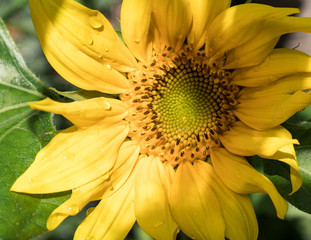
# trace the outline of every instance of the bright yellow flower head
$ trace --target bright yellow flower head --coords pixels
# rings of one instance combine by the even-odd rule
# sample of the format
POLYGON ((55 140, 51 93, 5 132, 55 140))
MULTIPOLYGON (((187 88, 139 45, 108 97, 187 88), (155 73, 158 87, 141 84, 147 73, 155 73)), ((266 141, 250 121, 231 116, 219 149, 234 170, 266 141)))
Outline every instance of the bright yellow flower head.
POLYGON ((264 158, 281 161, 289 165, 291 169, 292 193, 302 185, 293 145, 299 143, 280 125, 296 112, 311 103, 311 92, 303 91, 311 88, 311 57, 294 49, 273 49, 281 35, 298 31, 311 32, 311 21, 307 18, 289 17, 300 11, 290 8, 278 8, 257 4, 246 4, 230 7, 231 0, 124 0, 121 11, 121 27, 124 44, 105 17, 97 11, 91 10, 71 0, 29 0, 34 25, 44 52, 51 65, 67 80, 82 89, 120 95, 118 99, 102 97, 62 104, 49 99, 29 104, 32 108, 64 115, 75 125, 58 134, 48 145, 39 152, 33 164, 13 185, 12 191, 32 193, 51 193, 72 190, 72 197, 53 211, 47 224, 49 230, 55 229, 67 216, 75 215, 90 201, 101 200, 97 207, 90 213, 76 231, 75 239, 124 239, 136 220, 144 231, 156 239, 175 239, 179 229, 194 239, 257 239, 258 229, 255 212, 247 194, 257 192, 267 193, 273 202, 279 218, 284 218, 288 205, 277 191, 272 182, 255 170, 243 156, 259 155, 264 158))

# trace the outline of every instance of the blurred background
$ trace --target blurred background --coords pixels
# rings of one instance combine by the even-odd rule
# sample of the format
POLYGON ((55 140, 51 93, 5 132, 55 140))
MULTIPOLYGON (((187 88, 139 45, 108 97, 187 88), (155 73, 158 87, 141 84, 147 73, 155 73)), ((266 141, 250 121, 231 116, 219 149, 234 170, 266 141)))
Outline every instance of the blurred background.
MULTIPOLYGON (((53 87, 63 91, 68 90, 73 90, 74 86, 63 80, 51 67, 46 60, 42 52, 31 21, 27 0, 0 0, 0 17, 3 18, 9 30, 28 66, 48 87, 53 87)), ((251 197, 256 211, 259 224, 259 240, 311 240, 311 216, 300 211, 290 205, 285 221, 277 219, 274 208, 269 198, 263 194, 253 194, 251 197)), ((54 231, 48 232, 31 240, 68 240, 73 239, 74 231, 85 216, 85 209, 77 216, 68 218, 54 231)), ((120 14, 121 0, 80 0, 81 3, 90 8, 100 10, 112 24, 116 30, 120 30, 119 18, 120 14)), ((287 35, 281 38, 278 47, 282 47, 295 48, 311 55, 311 34, 300 33, 287 35)), ((311 17, 311 0, 259 0, 252 2, 269 4, 273 6, 288 7, 298 7, 303 11, 299 16, 311 17)), ((136 224, 128 235, 127 240, 146 240, 151 239, 136 224)), ((189 239, 181 233, 180 233, 177 239, 189 239)), ((236 0, 232 4, 240 4, 246 1, 236 0)), ((87 207, 96 206, 96 202, 89 204, 87 207)))

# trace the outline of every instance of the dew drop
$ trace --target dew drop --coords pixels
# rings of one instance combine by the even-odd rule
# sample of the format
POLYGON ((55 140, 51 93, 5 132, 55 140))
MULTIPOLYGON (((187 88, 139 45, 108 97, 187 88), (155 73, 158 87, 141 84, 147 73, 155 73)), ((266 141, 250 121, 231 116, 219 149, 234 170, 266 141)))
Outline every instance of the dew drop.
POLYGON ((68 208, 72 215, 73 213, 74 215, 80 212, 80 208, 76 205, 72 205, 72 206, 68 208))
POLYGON ((94 43, 92 39, 89 38, 87 41, 87 42, 89 45, 93 45, 93 43, 94 43))
POLYGON ((86 237, 86 240, 96 240, 95 237, 89 236, 90 237, 86 237))
POLYGON ((88 22, 93 29, 99 30, 103 28, 103 26, 102 22, 98 19, 97 20, 96 16, 92 16, 94 17, 90 17, 88 20, 88 22))
POLYGON ((103 58, 103 55, 98 55, 98 58, 101 59, 103 58))
POLYGON ((107 48, 104 50, 107 52, 109 52, 109 49, 107 48))
POLYGON ((111 70, 112 69, 110 65, 106 65, 109 70, 111 70))
POLYGON ((106 181, 110 179, 110 173, 106 173, 106 174, 102 176, 102 178, 105 182, 106 181))
POLYGON ((140 39, 136 39, 135 42, 135 43, 139 44, 141 40, 140 39))

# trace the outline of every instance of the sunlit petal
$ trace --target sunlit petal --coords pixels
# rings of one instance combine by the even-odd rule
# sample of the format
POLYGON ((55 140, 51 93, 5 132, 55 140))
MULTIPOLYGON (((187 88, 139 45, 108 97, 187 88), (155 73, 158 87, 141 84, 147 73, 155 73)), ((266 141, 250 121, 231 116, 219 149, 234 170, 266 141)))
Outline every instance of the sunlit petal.
POLYGON ((29 3, 34 25, 43 50, 47 58, 54 69, 68 81, 79 87, 90 90, 104 91, 110 93, 117 93, 124 92, 128 86, 126 79, 123 75, 116 71, 130 71, 135 67, 136 63, 134 58, 119 38, 117 34, 107 19, 97 11, 89 9, 72 0, 30 0, 29 3))
POLYGON ((90 128, 83 130, 78 130, 75 126, 63 131, 53 138, 49 144, 38 153, 34 162, 23 175, 18 178, 12 187, 11 191, 33 193, 49 193, 70 190, 83 185, 99 177, 112 169, 115 164, 118 154, 119 149, 128 132, 128 124, 124 122, 105 128, 90 128))
POLYGON ((299 9, 287 8, 274 8, 270 6, 259 4, 240 4, 225 10, 218 15, 211 24, 207 34, 206 49, 208 54, 212 59, 220 57, 226 52, 248 41, 258 34, 258 33, 262 27, 265 20, 271 18, 279 18, 291 14, 298 13, 299 9))

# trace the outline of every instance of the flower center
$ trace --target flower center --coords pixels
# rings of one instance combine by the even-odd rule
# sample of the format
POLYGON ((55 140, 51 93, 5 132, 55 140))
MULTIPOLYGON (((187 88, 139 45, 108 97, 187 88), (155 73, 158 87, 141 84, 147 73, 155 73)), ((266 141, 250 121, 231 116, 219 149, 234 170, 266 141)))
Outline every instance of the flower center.
POLYGON ((162 161, 167 161, 175 166, 184 160, 193 161, 197 159, 205 160, 209 154, 210 149, 221 144, 217 136, 227 130, 235 120, 232 109, 237 104, 236 97, 239 90, 237 86, 231 83, 231 73, 220 69, 215 62, 211 67, 203 51, 194 51, 188 46, 186 46, 177 53, 173 52, 171 48, 167 48, 162 52, 154 51, 150 63, 139 63, 139 70, 129 73, 128 77, 131 82, 132 88, 126 93, 121 95, 121 99, 129 104, 130 112, 126 119, 130 124, 130 131, 129 136, 139 142, 141 146, 141 153, 160 156, 162 161))

